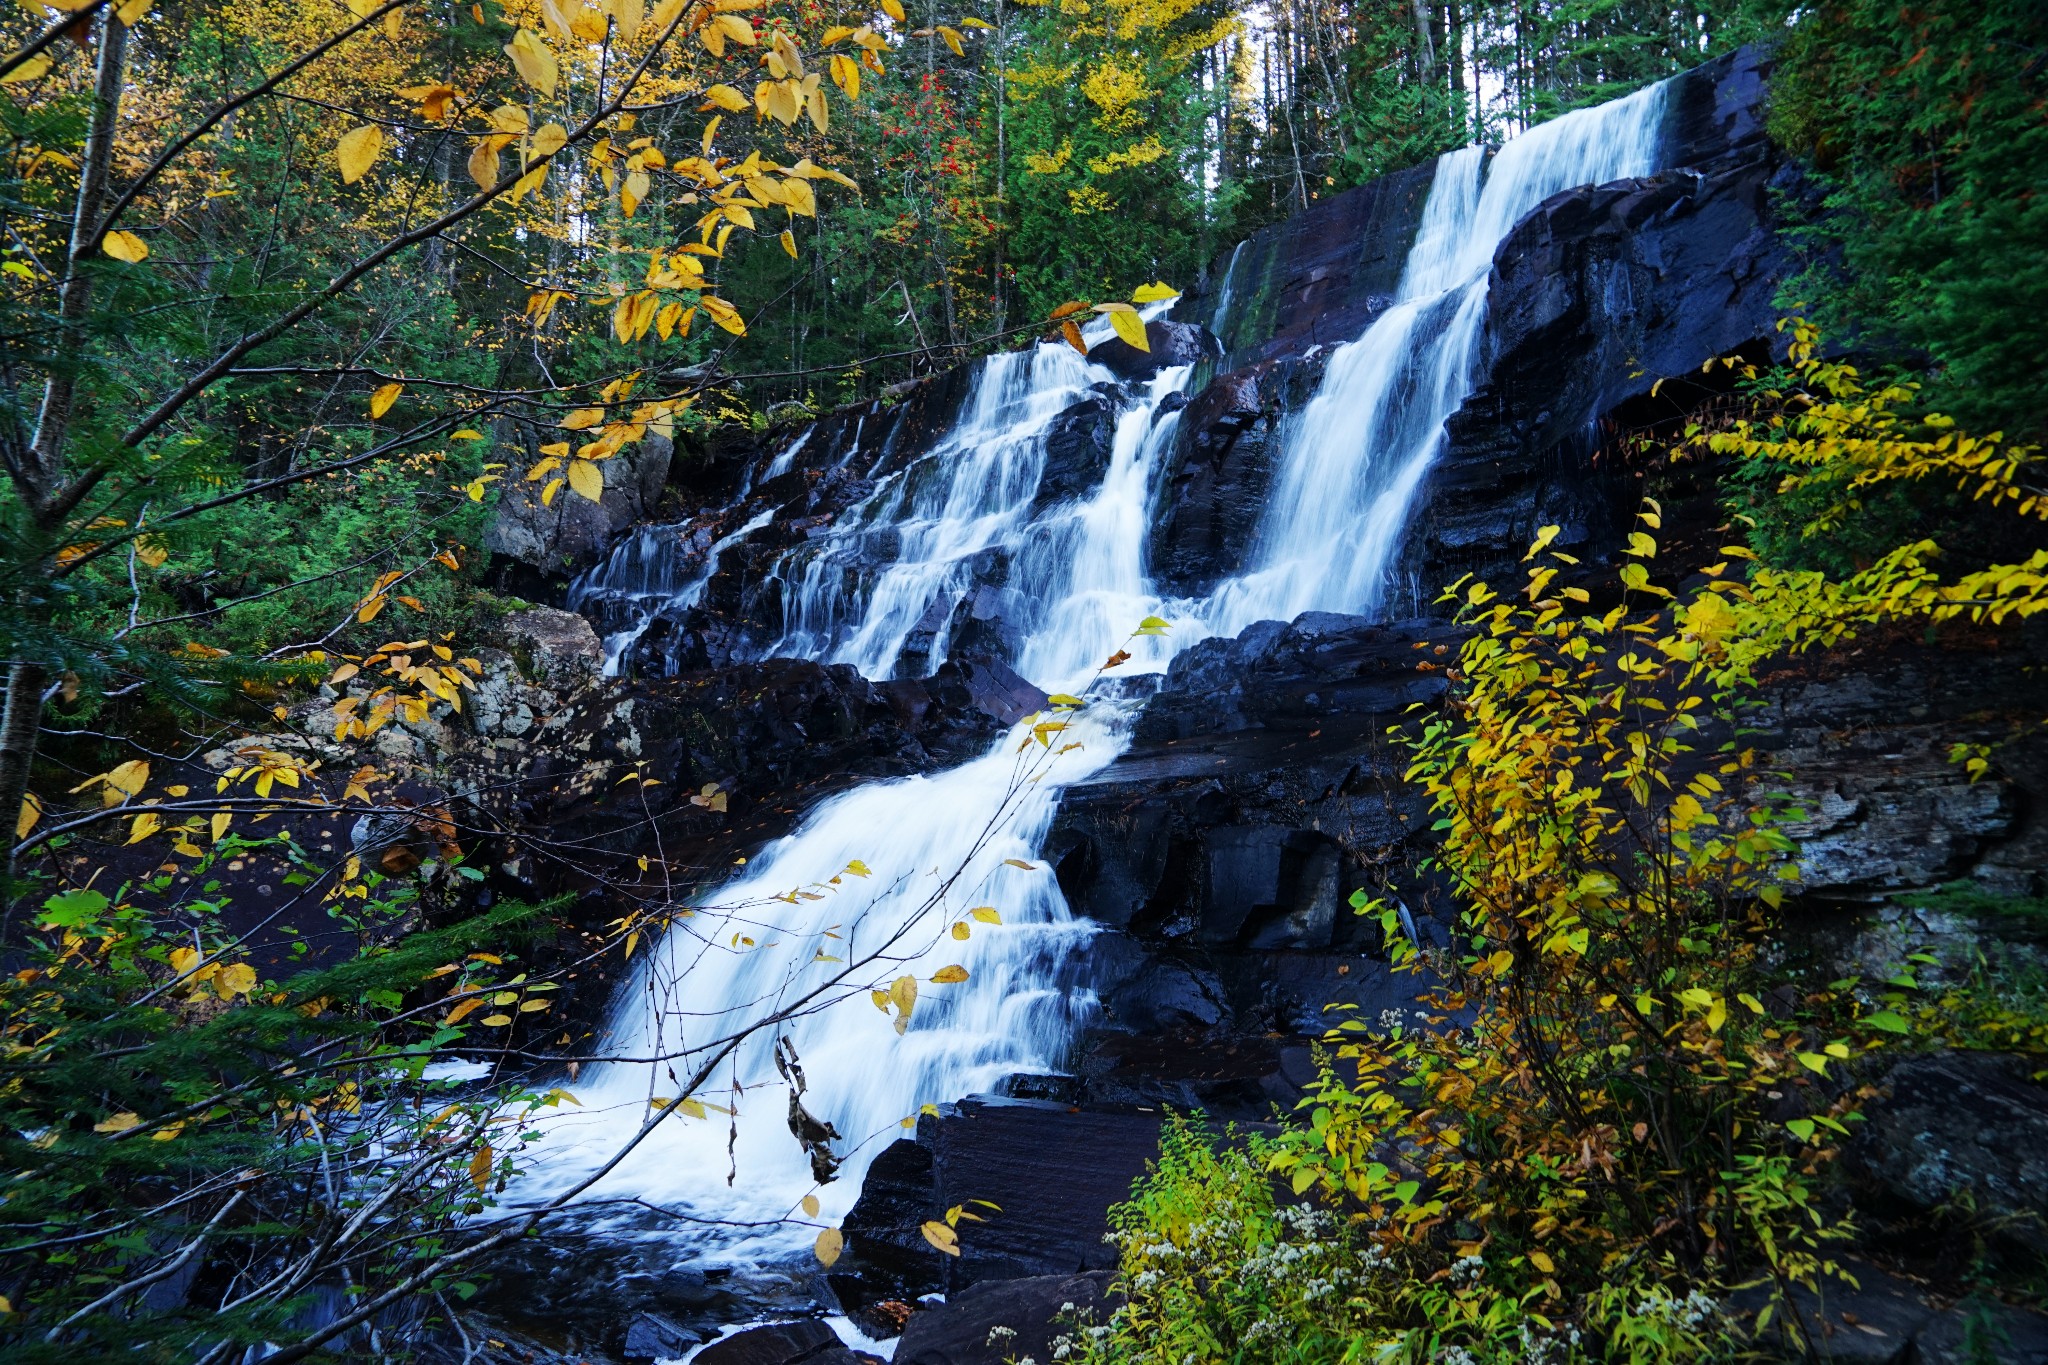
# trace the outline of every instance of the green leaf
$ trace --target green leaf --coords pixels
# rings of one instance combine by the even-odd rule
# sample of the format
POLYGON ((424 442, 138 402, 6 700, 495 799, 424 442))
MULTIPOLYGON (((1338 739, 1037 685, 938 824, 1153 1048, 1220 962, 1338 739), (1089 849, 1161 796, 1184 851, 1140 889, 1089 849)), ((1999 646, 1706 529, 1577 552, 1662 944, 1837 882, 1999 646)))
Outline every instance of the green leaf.
POLYGON ((1904 1018, 1888 1009, 1866 1016, 1864 1022, 1874 1027, 1890 1033, 1905 1034, 1910 1032, 1910 1026, 1904 1018))
POLYGON ((44 903, 44 912, 40 922, 48 928, 77 928, 94 922, 108 909, 110 902, 104 894, 95 890, 78 888, 51 896, 44 903))

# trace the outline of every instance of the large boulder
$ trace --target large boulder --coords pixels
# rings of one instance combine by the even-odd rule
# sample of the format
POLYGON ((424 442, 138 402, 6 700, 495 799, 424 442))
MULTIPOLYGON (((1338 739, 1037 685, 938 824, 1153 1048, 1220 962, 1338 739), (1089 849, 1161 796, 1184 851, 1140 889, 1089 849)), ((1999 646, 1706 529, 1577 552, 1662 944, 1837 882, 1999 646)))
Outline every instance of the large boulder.
POLYGON ((1146 322, 1146 338, 1149 349, 1141 351, 1116 335, 1090 348, 1087 359, 1106 368, 1120 378, 1128 381, 1148 379, 1165 368, 1194 365, 1207 356, 1212 358, 1220 354, 1220 347, 1206 329, 1196 324, 1159 319, 1146 322))
POLYGON ((674 448, 670 439, 650 434, 599 465, 604 481, 602 496, 596 503, 561 489, 548 505, 542 502, 543 484, 514 480, 503 483, 500 500, 484 539, 486 550, 550 575, 576 570, 596 562, 614 537, 647 519, 667 482, 674 448))

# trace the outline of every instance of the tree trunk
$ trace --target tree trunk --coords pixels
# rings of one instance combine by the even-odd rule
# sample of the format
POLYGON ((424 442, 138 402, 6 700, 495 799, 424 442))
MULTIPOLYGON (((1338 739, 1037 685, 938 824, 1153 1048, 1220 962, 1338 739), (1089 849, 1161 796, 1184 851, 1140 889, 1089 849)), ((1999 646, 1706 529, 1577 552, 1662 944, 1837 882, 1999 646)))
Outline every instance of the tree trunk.
MULTIPOLYGON (((64 487, 66 438, 75 400, 76 378, 90 304, 91 272, 84 268, 99 244, 123 77, 127 29, 109 9, 102 21, 93 110, 75 203, 65 275, 59 290, 60 355, 47 378, 32 446, 16 481, 23 501, 41 532, 58 530, 64 517, 58 496, 64 487)), ((51 670, 47 660, 15 659, 9 667, 4 706, 0 706, 0 817, 17 817, 25 802, 51 670)), ((41 582, 31 582, 11 603, 19 620, 32 621, 46 612, 41 582)), ((5 863, 11 874, 12 852, 5 863)))

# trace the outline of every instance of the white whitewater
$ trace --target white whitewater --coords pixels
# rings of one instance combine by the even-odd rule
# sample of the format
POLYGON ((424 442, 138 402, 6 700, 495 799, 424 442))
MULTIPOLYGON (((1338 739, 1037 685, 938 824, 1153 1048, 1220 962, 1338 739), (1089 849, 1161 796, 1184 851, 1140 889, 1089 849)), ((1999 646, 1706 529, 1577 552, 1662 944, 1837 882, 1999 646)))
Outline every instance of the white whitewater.
POLYGON ((1233 636, 1257 620, 1290 620, 1305 611, 1371 612, 1379 605, 1388 564, 1407 524, 1413 493, 1440 447, 1445 423, 1469 395, 1475 379, 1492 257, 1514 224, 1544 200, 1566 189, 1652 173, 1656 165, 1665 89, 1660 85, 1538 126, 1505 144, 1489 163, 1480 147, 1441 156, 1394 304, 1359 339, 1333 352, 1318 393, 1291 424, 1247 572, 1221 587, 1201 613, 1210 632, 1233 636))
MULTIPOLYGON (((808 1079, 807 1109, 839 1132, 840 1179, 820 1189, 787 1125, 789 1092, 764 1034, 722 1064, 700 1098, 739 1109, 736 1118, 671 1116, 592 1191, 755 1228, 681 1225, 698 1257, 748 1259, 806 1247, 817 1223, 835 1224, 851 1204, 868 1161, 923 1106, 986 1090, 1006 1074, 1055 1069, 1093 1004, 1076 969, 1091 926, 1074 918, 1036 852, 1064 787, 1109 763, 1124 747, 1124 712, 1101 699, 1055 739, 1081 748, 1045 759, 1044 780, 1019 782, 1018 733, 981 758, 944 773, 867 785, 826 801, 650 951, 615 1007, 606 1051, 675 1060, 597 1065, 574 1088, 584 1108, 553 1122, 526 1197, 565 1187, 610 1156, 720 1038, 778 1006, 809 1002, 784 1029, 808 1079), (904 974, 926 983, 900 1037, 866 991, 904 974), (878 950, 891 960, 815 997, 847 960, 878 950), (948 931, 975 906, 994 906, 1003 920, 957 941, 948 931), (930 985, 938 967, 958 963, 971 973, 964 984, 930 985), (791 1214, 814 1191, 824 1206, 816 1221, 791 1214)), ((1027 604, 1018 670, 1049 691, 1080 692, 1146 614, 1174 620, 1172 635, 1139 641, 1122 673, 1159 670, 1192 640, 1309 610, 1374 611, 1416 489, 1474 375, 1493 251, 1519 218, 1558 190, 1654 171, 1663 94, 1656 88, 1537 127, 1490 158, 1475 148, 1441 158, 1395 305, 1331 358, 1319 391, 1289 428, 1250 569, 1204 602, 1162 604, 1146 572, 1145 549, 1178 416, 1159 407, 1190 375, 1169 370, 1125 400, 1106 473, 1090 497, 1047 507, 1038 498, 1052 419, 1110 375, 1058 343, 983 361, 958 426, 932 453, 881 479, 870 497, 778 564, 787 630, 768 653, 850 662, 872 679, 895 674, 910 636, 974 583, 978 562, 1000 555, 1011 600, 1027 604)))

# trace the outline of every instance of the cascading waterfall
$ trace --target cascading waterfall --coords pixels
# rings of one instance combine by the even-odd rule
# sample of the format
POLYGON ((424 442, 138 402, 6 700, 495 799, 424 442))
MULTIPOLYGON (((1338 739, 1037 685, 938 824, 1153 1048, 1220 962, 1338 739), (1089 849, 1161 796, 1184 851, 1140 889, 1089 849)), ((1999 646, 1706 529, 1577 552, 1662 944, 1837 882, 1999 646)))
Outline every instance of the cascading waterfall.
POLYGON ((1654 172, 1665 98, 1660 84, 1537 127, 1506 143, 1488 164, 1483 148, 1471 147, 1441 157, 1394 303, 1359 339, 1333 352, 1318 392, 1291 424, 1247 572, 1221 586, 1201 613, 1211 633, 1234 636, 1256 620, 1291 620, 1304 611, 1372 612, 1380 603, 1385 572, 1407 523, 1412 496, 1441 443, 1445 423, 1469 395, 1474 382, 1493 255, 1514 224, 1544 200, 1566 189, 1654 172))
MULTIPOLYGON (((1038 497, 1052 420, 1109 375, 1059 343, 988 359, 952 434, 778 564, 787 630, 768 653, 852 662, 871 678, 890 677, 916 624, 967 587, 982 556, 1004 556, 1009 590, 1029 604, 1017 668, 1047 690, 1080 691, 1144 615, 1175 620, 1172 636, 1141 640, 1124 672, 1157 671, 1193 639, 1311 610, 1373 611, 1417 486, 1473 376, 1493 252, 1516 221, 1553 192, 1654 170, 1663 95, 1655 88, 1530 130, 1488 160, 1476 147, 1441 158, 1395 305, 1331 358, 1319 391, 1289 428, 1250 568, 1207 601, 1161 604, 1145 571, 1144 548, 1178 414, 1159 410, 1189 373, 1168 369, 1125 402, 1104 476, 1090 497, 1045 507, 1038 497)), ((1091 926, 1073 918, 1048 870, 1031 863, 1064 786, 1111 762, 1124 746, 1124 714, 1107 701, 1078 714, 1058 741, 1082 747, 1045 758, 1044 780, 1020 781, 1019 733, 983 757, 943 773, 867 785, 827 801, 644 955, 613 1016, 607 1052, 675 1059, 601 1064, 576 1087, 584 1107, 555 1122, 531 1194, 560 1189, 608 1158, 719 1038, 826 985, 843 962, 881 949, 893 960, 850 985, 964 965, 966 983, 923 987, 907 1031, 897 1037, 863 990, 828 992, 779 1031, 792 1042, 811 1086, 804 1105, 841 1134, 842 1178, 818 1191, 827 1223, 849 1208, 868 1160, 920 1106, 985 1090, 1006 1074, 1055 1068, 1092 1003, 1076 965, 1091 926), (967 942, 947 932, 975 906, 996 907, 1001 925, 974 922, 967 942)), ((736 1083, 738 1144, 729 1149, 727 1123, 672 1115, 592 1191, 593 1197, 629 1194, 703 1218, 763 1223, 768 1230, 692 1230, 697 1254, 750 1259, 807 1244, 806 1228, 779 1223, 814 1186, 808 1162, 786 1129, 787 1091, 764 1033, 723 1062, 701 1098, 725 1103, 736 1083)), ((716 553, 674 592, 701 591, 716 553)))
POLYGON ((577 611, 607 597, 627 608, 634 623, 604 637, 603 674, 616 677, 626 654, 644 635, 660 609, 678 613, 694 606, 717 571, 725 552, 773 520, 774 509, 765 509, 734 531, 712 542, 690 573, 685 574, 685 560, 675 544, 672 528, 642 528, 620 543, 602 563, 576 581, 567 597, 567 607, 577 611))

